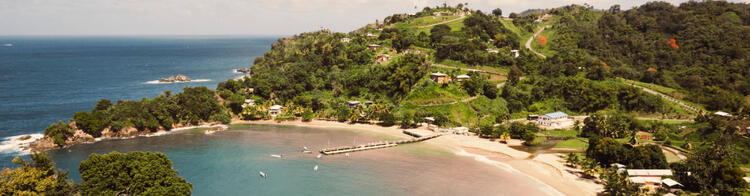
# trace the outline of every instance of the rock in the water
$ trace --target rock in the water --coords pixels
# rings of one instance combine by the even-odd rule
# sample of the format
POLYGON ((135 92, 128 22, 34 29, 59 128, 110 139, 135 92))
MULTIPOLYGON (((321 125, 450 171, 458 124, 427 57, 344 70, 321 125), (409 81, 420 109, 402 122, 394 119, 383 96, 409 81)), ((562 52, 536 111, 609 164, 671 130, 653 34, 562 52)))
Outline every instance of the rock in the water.
POLYGON ((168 78, 163 78, 159 79, 159 82, 169 83, 176 82, 184 82, 191 81, 191 79, 186 76, 182 75, 183 74, 179 74, 175 77, 176 76, 171 76, 168 78))
POLYGON ((18 138, 17 139, 17 140, 22 141, 27 140, 31 138, 31 135, 25 135, 23 136, 22 136, 18 138))

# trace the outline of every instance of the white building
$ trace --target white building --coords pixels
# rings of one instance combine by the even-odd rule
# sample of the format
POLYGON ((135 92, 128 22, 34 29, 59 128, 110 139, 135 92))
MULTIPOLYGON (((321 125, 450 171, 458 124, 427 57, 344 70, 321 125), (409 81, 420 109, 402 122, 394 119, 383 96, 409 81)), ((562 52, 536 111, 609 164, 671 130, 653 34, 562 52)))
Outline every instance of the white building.
POLYGON ((283 109, 283 107, 279 105, 274 105, 270 107, 269 110, 268 109, 270 115, 274 117, 280 114, 282 109, 283 109))
POLYGON ((348 101, 346 104, 348 107, 353 109, 354 108, 358 107, 360 104, 360 102, 355 100, 351 100, 353 101, 348 101))
POLYGON ((343 39, 342 37, 340 41, 343 43, 350 43, 351 42, 351 38, 345 37, 343 39))
POLYGON ((456 80, 459 82, 470 79, 470 76, 469 76, 465 74, 461 74, 463 75, 456 76, 456 80))
POLYGON ((516 58, 520 56, 520 54, 519 50, 510 50, 510 56, 514 58, 516 58))
POLYGON ((720 111, 718 111, 713 114, 715 115, 725 117, 732 117, 732 115, 726 112, 720 111))
POLYGON ((485 50, 489 53, 499 53, 499 50, 495 49, 492 49, 488 48, 485 50))
POLYGON ((675 184, 680 184, 675 181, 670 179, 661 179, 665 176, 673 176, 672 170, 667 169, 627 169, 628 179, 631 182, 639 185, 643 188, 648 187, 652 190, 654 190, 659 187, 664 183, 663 180, 668 184, 674 186, 678 186, 675 184))
POLYGON ((574 122, 572 118, 567 114, 563 112, 555 112, 546 114, 539 116, 536 122, 536 123, 544 128, 556 129, 561 128, 568 128, 573 126, 574 122))
POLYGON ((244 103, 242 105, 243 108, 250 106, 255 106, 255 101, 251 99, 245 99, 244 103))

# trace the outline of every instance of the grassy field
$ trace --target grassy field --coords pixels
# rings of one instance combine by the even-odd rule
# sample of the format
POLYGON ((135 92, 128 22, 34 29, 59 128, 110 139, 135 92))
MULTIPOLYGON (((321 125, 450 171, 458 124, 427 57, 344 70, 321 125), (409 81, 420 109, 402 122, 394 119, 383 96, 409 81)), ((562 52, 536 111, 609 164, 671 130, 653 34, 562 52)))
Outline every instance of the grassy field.
POLYGON ((575 137, 579 134, 578 131, 574 130, 568 130, 556 129, 554 130, 546 130, 541 133, 543 133, 551 136, 562 137, 575 137))
POLYGON ((457 84, 453 84, 448 86, 447 88, 441 88, 440 85, 431 85, 427 87, 418 89, 410 93, 403 101, 404 104, 420 105, 435 104, 441 104, 459 101, 470 97, 465 91, 461 91, 459 86, 457 84))
MULTIPOLYGON (((467 18, 464 18, 462 19, 446 23, 445 24, 449 26, 453 32, 459 32, 464 27, 464 23, 462 22, 467 18)), ((434 26, 427 27, 421 28, 416 28, 416 25, 415 28, 416 29, 415 36, 421 32, 425 32, 428 35, 430 35, 430 31, 434 26)))
POLYGON ((520 36, 522 33, 520 29, 516 26, 514 25, 512 20, 510 20, 500 19, 500 22, 507 28, 512 32, 520 36))
POLYGON ((564 148, 575 149, 585 151, 587 147, 588 143, 588 139, 586 138, 572 138, 574 139, 570 139, 563 141, 559 142, 553 147, 556 148, 564 148))

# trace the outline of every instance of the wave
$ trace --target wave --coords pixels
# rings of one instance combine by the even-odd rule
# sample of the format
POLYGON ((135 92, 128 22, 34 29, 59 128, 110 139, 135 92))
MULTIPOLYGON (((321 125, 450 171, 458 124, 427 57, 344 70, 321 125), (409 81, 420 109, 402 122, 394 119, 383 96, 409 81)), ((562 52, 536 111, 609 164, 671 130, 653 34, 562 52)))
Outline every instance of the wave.
POLYGON ((45 135, 41 134, 23 134, 25 135, 12 136, 4 138, 0 143, 0 153, 17 153, 21 155, 29 154, 30 152, 29 150, 25 150, 21 149, 21 146, 25 146, 27 144, 35 141, 41 138, 45 135), (17 139, 28 135, 30 138, 22 141, 17 139))
POLYGON ((206 82, 213 81, 210 79, 193 79, 195 80, 188 81, 182 82, 184 81, 172 82, 161 82, 158 80, 154 80, 145 82, 144 84, 162 84, 179 83, 191 83, 202 82, 206 82))

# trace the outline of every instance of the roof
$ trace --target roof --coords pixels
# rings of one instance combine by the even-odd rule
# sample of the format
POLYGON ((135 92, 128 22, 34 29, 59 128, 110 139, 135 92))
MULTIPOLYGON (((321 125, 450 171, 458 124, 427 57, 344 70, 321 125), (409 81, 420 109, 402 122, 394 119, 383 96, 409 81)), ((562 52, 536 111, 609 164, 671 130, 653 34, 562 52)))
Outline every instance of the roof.
POLYGON ((726 112, 720 111, 718 111, 713 114, 726 117, 731 117, 732 115, 726 112))
POLYGON ((618 168, 626 168, 626 166, 622 164, 617 163, 614 163, 610 165, 618 168))
POLYGON ((430 121, 435 121, 435 118, 431 117, 426 117, 423 119, 430 121))
POLYGON ((557 111, 559 112, 547 113, 549 114, 544 114, 544 116, 546 116, 550 118, 559 118, 566 117, 569 115, 563 112, 557 111))
POLYGON ((628 178, 630 182, 638 184, 653 183, 661 183, 661 178, 659 177, 630 177, 628 178))
POLYGON ((356 105, 360 104, 360 102, 355 100, 351 101, 348 101, 347 103, 352 105, 356 105))
POLYGON ((627 169, 628 175, 631 176, 671 176, 673 175, 671 170, 667 169, 627 169))
POLYGON ((279 110, 283 108, 282 106, 278 105, 274 105, 269 108, 271 110, 279 110))
POLYGON ((749 183, 750 183, 750 177, 743 177, 743 179, 749 183))
POLYGON ((465 74, 461 75, 460 75, 455 78, 462 79, 468 79, 471 77, 465 74))
POLYGON ((378 47, 381 45, 375 44, 372 44, 368 45, 368 47, 378 47))
POLYGON ((434 72, 436 73, 432 73, 431 76, 438 76, 442 77, 447 76, 446 74, 438 72, 434 72))
POLYGON ((661 181, 663 184, 669 186, 667 187, 671 187, 678 186, 683 187, 683 185, 676 181, 672 179, 668 178, 662 180, 661 181))

